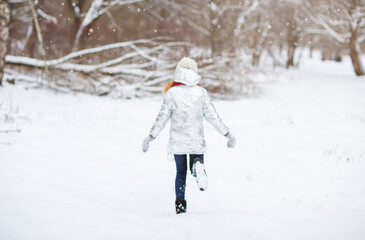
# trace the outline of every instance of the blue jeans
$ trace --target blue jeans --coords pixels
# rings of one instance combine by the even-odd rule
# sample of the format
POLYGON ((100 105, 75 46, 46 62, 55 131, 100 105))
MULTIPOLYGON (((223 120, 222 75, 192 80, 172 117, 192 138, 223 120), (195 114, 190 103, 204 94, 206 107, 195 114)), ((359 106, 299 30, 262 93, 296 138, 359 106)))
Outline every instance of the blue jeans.
MULTIPOLYGON (((176 173, 175 186, 176 200, 184 200, 185 198, 186 179, 187 173, 187 154, 179 155, 181 154, 175 154, 174 156, 176 164, 176 168, 177 172, 176 173)), ((192 168, 194 159, 198 157, 204 162, 204 155, 202 154, 189 154, 189 160, 190 158, 189 165, 190 170, 192 173, 192 168)))

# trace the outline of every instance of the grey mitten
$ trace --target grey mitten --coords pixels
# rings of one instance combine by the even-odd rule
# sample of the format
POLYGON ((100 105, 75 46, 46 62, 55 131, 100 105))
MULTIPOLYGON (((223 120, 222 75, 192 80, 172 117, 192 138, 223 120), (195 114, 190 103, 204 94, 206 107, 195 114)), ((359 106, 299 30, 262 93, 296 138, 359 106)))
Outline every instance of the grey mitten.
POLYGON ((233 148, 236 144, 236 140, 234 136, 229 132, 228 133, 224 135, 224 136, 228 138, 227 147, 229 148, 233 148))
POLYGON ((149 150, 149 145, 150 141, 154 140, 154 137, 151 135, 148 136, 148 137, 144 139, 142 146, 142 150, 143 152, 147 152, 148 148, 149 150))

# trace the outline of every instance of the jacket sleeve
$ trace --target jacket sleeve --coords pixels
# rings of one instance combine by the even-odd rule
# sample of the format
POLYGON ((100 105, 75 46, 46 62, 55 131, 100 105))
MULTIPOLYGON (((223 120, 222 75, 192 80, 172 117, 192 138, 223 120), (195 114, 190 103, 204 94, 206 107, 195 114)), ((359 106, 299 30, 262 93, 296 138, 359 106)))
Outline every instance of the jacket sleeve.
POLYGON ((169 97, 168 93, 166 93, 164 97, 163 103, 156 119, 150 131, 150 135, 155 139, 164 128, 166 124, 170 118, 171 117, 172 109, 171 104, 172 106, 171 100, 169 97))
POLYGON ((228 133, 229 131, 228 127, 224 125, 215 108, 210 97, 205 89, 204 90, 204 105, 203 110, 205 119, 221 134, 224 135, 228 133))

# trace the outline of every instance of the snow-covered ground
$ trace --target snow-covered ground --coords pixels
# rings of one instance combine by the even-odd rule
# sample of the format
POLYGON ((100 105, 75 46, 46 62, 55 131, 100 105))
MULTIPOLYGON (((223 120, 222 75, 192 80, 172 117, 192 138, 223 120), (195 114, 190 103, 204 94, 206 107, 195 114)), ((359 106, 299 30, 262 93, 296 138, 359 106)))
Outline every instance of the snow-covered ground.
POLYGON ((326 62, 305 59, 298 70, 292 70, 283 74, 278 78, 271 76, 261 83, 263 94, 257 98, 234 101, 215 101, 216 108, 237 139, 237 146, 233 149, 226 149, 226 140, 205 122, 208 151, 205 158, 210 187, 206 192, 199 192, 192 177, 188 176, 187 191, 188 213, 176 215, 174 207, 174 186, 175 164, 167 161, 166 148, 168 137, 168 126, 156 140, 151 143, 150 151, 145 154, 141 153, 141 144, 156 116, 161 104, 161 98, 138 100, 119 100, 89 96, 83 94, 69 95, 42 90, 26 90, 21 86, 6 85, 0 89, 0 240, 23 239, 30 240, 69 239, 206 239, 343 240, 365 240, 365 78, 355 78, 349 60, 345 58, 343 63, 326 62))

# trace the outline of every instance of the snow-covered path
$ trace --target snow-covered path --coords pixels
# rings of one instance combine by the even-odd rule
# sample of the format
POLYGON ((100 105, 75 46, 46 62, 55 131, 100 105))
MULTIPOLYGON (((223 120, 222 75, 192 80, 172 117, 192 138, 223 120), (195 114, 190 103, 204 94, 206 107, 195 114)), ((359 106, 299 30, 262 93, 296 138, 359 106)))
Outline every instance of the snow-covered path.
POLYGON ((236 101, 214 101, 223 120, 236 136, 238 143, 235 149, 226 149, 226 140, 205 123, 208 149, 205 159, 210 185, 205 193, 196 188, 194 180, 189 176, 186 196, 188 203, 188 213, 179 215, 174 214, 174 187, 175 165, 167 161, 166 148, 168 137, 168 126, 151 145, 150 152, 142 154, 140 147, 160 107, 161 99, 132 100, 128 101, 82 95, 55 94, 44 90, 25 90, 18 86, 8 86, 0 88, 0 207, 0 239, 8 240, 15 239, 66 239, 246 239, 365 240, 365 78, 354 78, 349 60, 345 59, 343 64, 315 61, 305 61, 299 70, 294 70, 284 74, 280 79, 272 79, 262 85, 265 93, 259 98, 236 101), (4 124, 5 114, 8 120, 4 124))

